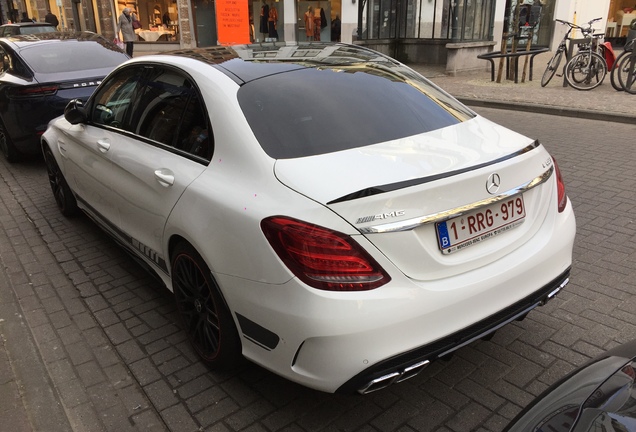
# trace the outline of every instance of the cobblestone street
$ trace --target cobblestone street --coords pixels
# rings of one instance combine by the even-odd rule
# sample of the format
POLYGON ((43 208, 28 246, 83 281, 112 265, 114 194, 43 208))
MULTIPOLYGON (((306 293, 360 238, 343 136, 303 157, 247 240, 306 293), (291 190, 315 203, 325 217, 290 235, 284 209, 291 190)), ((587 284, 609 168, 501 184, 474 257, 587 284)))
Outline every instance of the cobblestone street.
MULTIPOLYGON (((0 157, 0 264, 7 277, 0 276, 0 399, 15 401, 15 409, 21 409, 20 397, 34 424, 47 431, 101 431, 166 430, 182 432, 203 430, 218 431, 480 431, 498 432, 537 395, 562 376, 604 350, 632 339, 636 333, 636 240, 634 218, 636 211, 636 154, 633 150, 635 125, 550 116, 533 113, 479 109, 484 116, 527 135, 538 138, 558 160, 577 217, 578 231, 571 282, 555 300, 529 314, 525 321, 512 323, 498 331, 490 341, 478 341, 459 350, 450 360, 434 363, 413 379, 367 396, 323 394, 289 382, 251 363, 230 374, 209 371, 196 356, 180 326, 171 294, 139 267, 128 255, 85 216, 67 219, 61 215, 52 196, 42 160, 11 165, 0 157), (35 385, 20 387, 41 370, 44 392, 34 392, 35 385), (36 357, 19 352, 31 346, 36 357)), ((0 406, 0 419, 9 418, 12 411, 0 406)))

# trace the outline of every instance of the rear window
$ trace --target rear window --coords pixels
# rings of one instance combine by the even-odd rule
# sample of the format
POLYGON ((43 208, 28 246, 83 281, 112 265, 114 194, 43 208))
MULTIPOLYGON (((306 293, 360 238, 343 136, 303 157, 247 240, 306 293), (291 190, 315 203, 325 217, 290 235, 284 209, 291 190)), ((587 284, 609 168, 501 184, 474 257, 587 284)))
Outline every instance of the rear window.
POLYGON ((52 26, 22 26, 24 27, 20 27, 19 33, 22 34, 33 34, 40 33, 55 32, 56 28, 52 26))
POLYGON ((79 70, 86 70, 108 68, 112 68, 122 63, 125 59, 121 52, 109 49, 94 41, 63 40, 58 42, 46 43, 29 46, 20 51, 20 55, 32 69, 40 73, 52 73, 69 72, 79 70))
POLYGON ((393 74, 390 70, 366 66, 360 66, 353 68, 311 68, 278 74, 252 81, 242 86, 238 94, 239 103, 256 137, 267 154, 276 159, 299 158, 351 149, 406 137, 446 127, 466 120, 475 116, 472 112, 442 91, 414 73, 393 74))

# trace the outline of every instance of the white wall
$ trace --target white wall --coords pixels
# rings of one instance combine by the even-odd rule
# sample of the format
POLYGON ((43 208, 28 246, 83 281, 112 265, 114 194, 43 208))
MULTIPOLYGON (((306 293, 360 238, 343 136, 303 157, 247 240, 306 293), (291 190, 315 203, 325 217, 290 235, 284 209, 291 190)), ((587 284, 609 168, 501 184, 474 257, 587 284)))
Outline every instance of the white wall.
MULTIPOLYGON (((296 1, 292 0, 283 0, 284 18, 284 35, 285 41, 297 41, 298 38, 296 26, 297 20, 297 7, 296 1)), ((256 19, 254 24, 259 25, 256 23, 256 19)))
POLYGON ((345 43, 352 43, 352 37, 353 31, 357 29, 358 13, 358 0, 356 0, 353 4, 352 0, 342 0, 341 7, 341 41, 345 43))
MULTIPOLYGON (((555 7, 555 19, 559 19, 575 23, 581 26, 585 26, 590 20, 601 17, 603 19, 593 24, 593 27, 600 33, 605 31, 608 15, 610 0, 557 0, 555 7)), ((556 23, 551 48, 556 48, 567 30, 566 26, 556 23)), ((580 32, 575 35, 580 37, 580 32)))

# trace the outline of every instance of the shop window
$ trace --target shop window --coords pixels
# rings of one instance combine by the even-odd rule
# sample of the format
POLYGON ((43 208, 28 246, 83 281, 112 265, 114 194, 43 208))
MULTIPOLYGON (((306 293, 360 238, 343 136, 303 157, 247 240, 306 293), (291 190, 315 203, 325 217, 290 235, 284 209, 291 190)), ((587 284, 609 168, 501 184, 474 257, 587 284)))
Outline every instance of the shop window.
POLYGON ((368 27, 363 30, 362 39, 412 38, 427 39, 449 39, 457 41, 469 41, 492 40, 493 35, 491 33, 494 21, 495 0, 406 0, 402 1, 392 0, 369 0, 366 6, 365 21, 368 27))

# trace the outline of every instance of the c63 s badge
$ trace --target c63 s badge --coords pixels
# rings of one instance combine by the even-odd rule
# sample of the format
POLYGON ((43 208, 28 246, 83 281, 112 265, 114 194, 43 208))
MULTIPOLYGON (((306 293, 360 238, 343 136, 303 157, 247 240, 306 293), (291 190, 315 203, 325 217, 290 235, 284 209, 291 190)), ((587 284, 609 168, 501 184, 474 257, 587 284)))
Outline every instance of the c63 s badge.
POLYGON ((405 210, 398 210, 387 213, 383 213, 369 216, 361 217, 356 220, 356 224, 366 223, 371 222, 378 220, 384 220, 392 218, 404 216, 405 214, 405 210))

